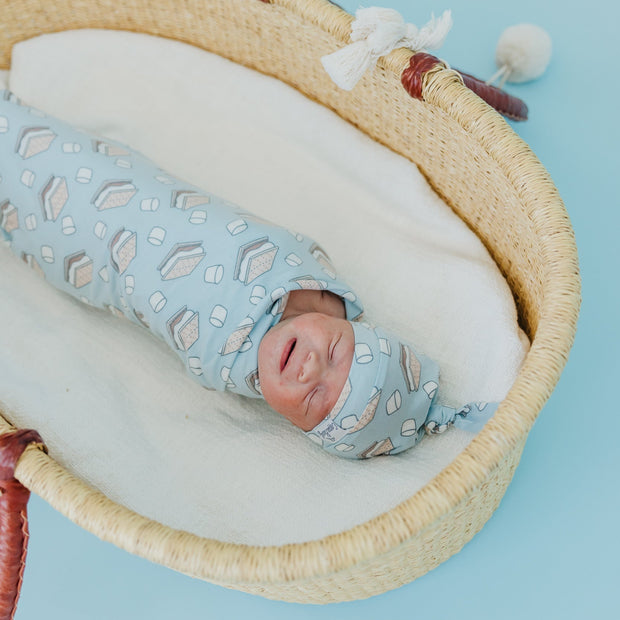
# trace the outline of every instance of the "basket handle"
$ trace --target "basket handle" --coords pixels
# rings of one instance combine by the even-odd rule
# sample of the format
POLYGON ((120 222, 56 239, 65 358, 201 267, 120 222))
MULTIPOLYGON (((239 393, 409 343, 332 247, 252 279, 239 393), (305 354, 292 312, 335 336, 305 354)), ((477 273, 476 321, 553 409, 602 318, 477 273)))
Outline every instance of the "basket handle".
POLYGON ((27 503, 31 492, 14 477, 15 466, 26 447, 32 442, 44 445, 40 436, 35 430, 20 429, 0 435, 0 620, 12 620, 15 614, 23 577, 28 542, 27 503))
MULTIPOLYGON (((465 85, 501 114, 513 120, 522 121, 528 119, 528 109, 525 102, 501 89, 490 85, 467 73, 455 69, 461 76, 465 85)), ((409 94, 418 99, 422 99, 422 89, 423 75, 430 70, 438 66, 445 67, 444 63, 435 56, 425 53, 416 53, 411 57, 409 66, 405 68, 401 76, 401 82, 409 94)))

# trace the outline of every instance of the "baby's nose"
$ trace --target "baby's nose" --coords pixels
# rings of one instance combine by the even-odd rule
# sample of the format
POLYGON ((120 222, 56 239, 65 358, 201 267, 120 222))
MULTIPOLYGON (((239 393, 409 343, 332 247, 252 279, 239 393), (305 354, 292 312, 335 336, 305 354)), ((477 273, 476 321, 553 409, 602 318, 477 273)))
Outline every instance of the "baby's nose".
POLYGON ((314 351, 311 351, 303 362, 298 375, 298 380, 303 383, 306 383, 316 378, 320 370, 318 356, 314 351))

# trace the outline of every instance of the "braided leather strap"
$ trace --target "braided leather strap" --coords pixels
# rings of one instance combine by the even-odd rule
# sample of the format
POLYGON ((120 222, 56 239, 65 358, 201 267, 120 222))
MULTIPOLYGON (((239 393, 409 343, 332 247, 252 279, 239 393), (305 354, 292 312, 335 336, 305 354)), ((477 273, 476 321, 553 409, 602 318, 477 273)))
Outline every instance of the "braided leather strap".
POLYGON ((14 476, 15 465, 29 443, 43 443, 39 434, 33 430, 23 429, 0 435, 0 620, 13 620, 21 587, 25 564, 28 538, 27 513, 26 508, 30 493, 14 476))
MULTIPOLYGON (((528 114, 527 105, 521 100, 496 87, 487 84, 475 77, 455 69, 462 77, 465 85, 501 114, 513 120, 527 120, 528 114)), ((409 66, 404 70, 401 76, 401 82, 409 94, 418 99, 422 99, 422 85, 424 73, 437 66, 446 66, 443 62, 434 56, 426 53, 417 53, 411 57, 409 66)))

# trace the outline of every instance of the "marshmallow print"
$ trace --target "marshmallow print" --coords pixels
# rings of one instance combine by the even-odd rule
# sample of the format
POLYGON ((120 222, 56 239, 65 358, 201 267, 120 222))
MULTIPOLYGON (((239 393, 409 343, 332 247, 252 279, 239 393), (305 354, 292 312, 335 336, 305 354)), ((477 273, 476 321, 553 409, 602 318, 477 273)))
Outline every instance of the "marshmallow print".
POLYGON ((237 235, 243 232, 247 229, 247 223, 242 219, 237 219, 228 223, 226 227, 229 233, 233 236, 237 235))
POLYGON ((22 174, 20 179, 22 184, 29 188, 33 187, 34 183, 36 179, 36 176, 32 170, 25 169, 22 174))
POLYGON ((387 415, 391 415, 400 409, 402 402, 402 397, 400 392, 397 388, 392 394, 388 400, 386 404, 386 411, 387 415))
POLYGON ((228 312, 226 308, 220 305, 216 305, 213 309, 210 316, 209 320, 211 324, 218 328, 220 328, 224 326, 228 312))
POLYGON ((302 260, 298 255, 294 253, 291 253, 287 255, 285 259, 288 265, 295 266, 301 265, 303 261, 302 260))
POLYGON ((54 263, 55 260, 53 248, 48 245, 42 245, 41 248, 41 256, 46 263, 54 263))
POLYGON ((73 235, 76 231, 76 227, 74 222, 71 216, 66 216, 62 218, 62 231, 64 235, 73 235))
POLYGON ((62 149, 63 153, 68 153, 66 154, 75 153, 79 153, 81 150, 81 146, 79 143, 71 142, 64 142, 62 145, 62 149))
POLYGON ((97 221, 94 227, 93 232, 96 237, 100 239, 104 239, 105 236, 107 231, 107 227, 105 223, 101 221, 97 221))
POLYGON ((430 381, 426 383, 425 383, 423 387, 423 389, 427 395, 429 399, 435 398, 434 397, 439 386, 438 385, 435 381, 430 381))
POLYGON ((224 275, 224 269, 223 265, 219 264, 210 266, 205 270, 204 279, 205 282, 214 284, 218 284, 221 282, 224 275))
POLYGON ((401 435, 404 437, 408 437, 414 435, 417 431, 417 427, 415 419, 408 419, 403 422, 401 429, 401 435))
POLYGON ((83 184, 87 184, 91 182, 93 173, 92 169, 85 167, 81 167, 77 170, 75 178, 77 182, 83 184))
POLYGON ((197 376, 203 375, 203 372, 200 361, 199 357, 192 356, 188 358, 188 366, 191 372, 197 376))
POLYGON ((140 201, 140 210, 145 211, 151 212, 156 211, 159 207, 160 202, 158 198, 145 198, 140 201))
POLYGON ((264 299, 266 295, 266 291, 264 287, 259 285, 255 285, 252 290, 249 300, 252 304, 256 305, 260 303, 264 299))
POLYGON ((158 226, 154 226, 150 231, 147 239, 149 243, 156 246, 160 246, 164 241, 166 237, 166 230, 158 226))
POLYGON ((202 210, 194 210, 191 214, 189 218, 189 222, 195 225, 199 225, 204 224, 207 220, 207 212, 202 210))
POLYGON ((167 302, 166 298, 161 291, 155 291, 149 298, 149 303, 152 309, 155 313, 159 313, 165 306, 167 302))
POLYGON ((367 364, 373 361, 373 355, 371 349, 366 343, 360 343, 355 345, 355 359, 356 363, 361 364, 367 364))

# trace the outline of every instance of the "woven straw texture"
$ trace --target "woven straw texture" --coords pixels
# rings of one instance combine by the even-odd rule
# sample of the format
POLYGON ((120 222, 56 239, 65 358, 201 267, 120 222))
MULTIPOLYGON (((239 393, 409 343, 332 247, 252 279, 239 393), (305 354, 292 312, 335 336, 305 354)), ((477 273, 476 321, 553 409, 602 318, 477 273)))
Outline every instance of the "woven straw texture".
MULTIPOLYGON (((138 31, 184 41, 280 79, 334 111, 374 139, 414 162, 439 194, 485 243, 511 287, 517 304, 520 322, 533 344, 515 384, 493 418, 465 451, 424 488, 394 509, 345 532, 307 543, 274 547, 254 547, 224 543, 176 531, 127 510, 84 484, 35 447, 28 448, 17 465, 16 476, 22 483, 80 526, 124 549, 187 574, 219 584, 281 600, 318 603, 365 598, 413 581, 458 551, 479 531, 498 505, 518 463, 529 430, 557 382, 572 345, 580 301, 580 283, 573 231, 560 198, 545 168, 496 112, 463 86, 457 73, 438 67, 425 75, 421 101, 410 98, 399 81, 412 53, 399 48, 385 58, 349 93, 336 88, 324 71, 318 58, 347 44, 352 17, 326 0, 157 0, 61 0, 4 0, 0 28, 0 68, 9 68, 12 44, 30 37, 68 29, 97 28, 138 31)), ((13 427, 0 417, 0 434, 13 427)), ((10 421, 11 411, 2 413, 10 421)))

